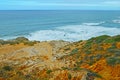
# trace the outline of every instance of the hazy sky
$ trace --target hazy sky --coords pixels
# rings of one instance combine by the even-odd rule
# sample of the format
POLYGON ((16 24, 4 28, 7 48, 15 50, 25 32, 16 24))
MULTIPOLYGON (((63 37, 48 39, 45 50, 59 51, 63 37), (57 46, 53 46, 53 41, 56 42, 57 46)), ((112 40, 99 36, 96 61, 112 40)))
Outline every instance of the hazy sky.
POLYGON ((120 0, 0 0, 0 10, 67 10, 65 9, 70 10, 120 10, 120 0))

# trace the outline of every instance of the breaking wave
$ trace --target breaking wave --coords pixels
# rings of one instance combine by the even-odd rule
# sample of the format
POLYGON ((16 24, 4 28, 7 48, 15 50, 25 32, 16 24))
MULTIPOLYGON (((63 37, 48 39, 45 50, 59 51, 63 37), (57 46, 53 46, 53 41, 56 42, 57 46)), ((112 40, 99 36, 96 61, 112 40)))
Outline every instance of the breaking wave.
POLYGON ((98 25, 104 23, 102 22, 100 23, 84 23, 80 25, 71 25, 58 27, 54 29, 46 30, 42 30, 31 33, 29 34, 31 35, 26 36, 28 39, 33 40, 45 41, 54 40, 58 40, 73 41, 86 40, 92 37, 94 37, 102 35, 110 35, 112 36, 120 34, 120 28, 106 27, 100 26, 98 25))
POLYGON ((120 20, 118 19, 112 21, 115 23, 119 23, 120 25, 120 20))

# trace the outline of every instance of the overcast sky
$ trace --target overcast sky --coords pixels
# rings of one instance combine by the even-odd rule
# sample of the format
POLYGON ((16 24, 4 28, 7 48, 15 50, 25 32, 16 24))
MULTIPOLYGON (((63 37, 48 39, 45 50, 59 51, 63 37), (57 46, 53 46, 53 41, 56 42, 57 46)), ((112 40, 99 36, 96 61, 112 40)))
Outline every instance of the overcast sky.
POLYGON ((120 0, 0 0, 0 10, 120 10, 120 0))

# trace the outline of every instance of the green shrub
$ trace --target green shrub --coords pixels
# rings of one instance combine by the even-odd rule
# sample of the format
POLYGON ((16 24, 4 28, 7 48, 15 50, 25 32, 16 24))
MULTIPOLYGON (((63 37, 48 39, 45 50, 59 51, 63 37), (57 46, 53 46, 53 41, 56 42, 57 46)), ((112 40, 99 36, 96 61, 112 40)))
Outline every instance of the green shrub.
POLYGON ((68 79, 71 80, 72 76, 69 72, 68 75, 68 79))
POLYGON ((92 39, 87 40, 86 45, 85 43, 84 48, 90 48, 93 43, 93 42, 95 38, 90 38, 92 39))
POLYGON ((23 45, 27 45, 32 46, 38 42, 34 41, 28 41, 23 43, 25 44, 23 45))
POLYGON ((7 43, 5 44, 16 45, 14 44, 19 44, 20 42, 13 40, 9 40, 5 42, 7 43))
POLYGON ((84 44, 84 48, 88 48, 87 49, 91 47, 92 44, 100 44, 101 43, 106 39, 111 37, 107 35, 101 35, 103 36, 94 37, 88 40, 87 41, 85 45, 84 44))
POLYGON ((66 48, 64 49, 65 51, 70 50, 70 48, 66 48))
POLYGON ((69 70, 69 68, 67 67, 60 67, 64 70, 69 70))
POLYGON ((89 73, 86 74, 89 76, 97 77, 98 78, 102 78, 102 76, 101 75, 97 73, 92 71, 92 70, 87 69, 83 69, 85 70, 89 73))
POLYGON ((94 61, 101 59, 102 58, 102 54, 97 54, 94 56, 90 56, 90 60, 96 60, 94 61))
POLYGON ((106 39, 111 37, 107 35, 101 35, 103 36, 99 36, 95 38, 95 42, 98 43, 100 43, 104 41, 106 39))
POLYGON ((102 58, 102 54, 98 54, 95 56, 96 60, 98 60, 102 58))
POLYGON ((23 37, 18 37, 18 38, 10 40, 4 41, 5 40, 0 40, 0 44, 4 45, 7 44, 13 45, 16 44, 27 42, 29 42, 29 40, 27 38, 23 37))
MULTIPOLYGON (((80 68, 83 70, 87 71, 87 75, 88 77, 93 76, 94 77, 101 78, 103 77, 99 74, 95 72, 94 72, 91 70, 84 68, 80 68)), ((87 78, 86 80, 88 80, 87 78)))
POLYGON ((4 41, 5 40, 0 40, 0 44, 4 45, 7 44, 13 45, 21 43, 24 43, 26 45, 32 46, 38 42, 40 41, 29 41, 27 38, 23 37, 18 37, 18 38, 10 40, 4 41))
POLYGON ((92 52, 90 50, 86 50, 85 52, 86 54, 90 54, 92 52))
POLYGON ((74 67, 73 70, 76 71, 83 70, 79 67, 74 67))
POLYGON ((108 49, 108 52, 112 53, 116 53, 116 52, 120 53, 120 50, 118 49, 108 49))
POLYGON ((70 54, 71 55, 73 55, 77 53, 78 52, 78 48, 74 49, 73 49, 70 54))
POLYGON ((84 41, 82 40, 78 41, 79 43, 84 41))
POLYGON ((114 56, 120 56, 120 51, 118 52, 113 53, 116 55, 114 56))
POLYGON ((23 37, 19 37, 13 40, 16 40, 14 41, 24 42, 29 41, 27 38, 23 37))
POLYGON ((107 64, 113 66, 117 64, 120 64, 120 58, 116 57, 110 57, 106 59, 107 64))
POLYGON ((49 74, 53 71, 51 70, 47 70, 46 73, 49 74))
POLYGON ((110 39, 107 39, 103 42, 106 43, 114 43, 116 41, 112 38, 108 38, 110 39))
POLYGON ((0 39, 0 44, 3 45, 5 44, 5 41, 0 39))
POLYGON ((120 41, 120 35, 118 35, 114 37, 114 39, 117 43, 118 42, 120 41))
POLYGON ((4 66, 3 69, 7 71, 11 71, 13 68, 10 66, 4 66))
POLYGON ((76 63, 78 66, 82 64, 83 62, 83 60, 77 62, 76 63))
POLYGON ((104 42, 107 43, 115 43, 120 41, 120 35, 116 35, 118 36, 111 37, 105 40, 104 42))

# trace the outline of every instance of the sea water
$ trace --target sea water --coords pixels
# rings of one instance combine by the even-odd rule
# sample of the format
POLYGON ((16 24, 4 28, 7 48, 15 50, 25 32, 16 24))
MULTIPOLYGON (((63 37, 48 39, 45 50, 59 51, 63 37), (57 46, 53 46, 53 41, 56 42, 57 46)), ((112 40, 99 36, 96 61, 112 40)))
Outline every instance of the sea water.
POLYGON ((108 35, 112 36, 116 35, 120 35, 120 11, 107 11, 87 10, 17 10, 19 11, 15 10, 13 11, 11 10, 5 11, 0 11, 0 39, 4 39, 4 40, 8 39, 12 39, 21 36, 26 37, 31 40, 47 41, 52 40, 57 40, 74 41, 85 40, 90 38, 93 37, 101 35, 108 35))

